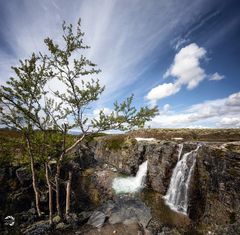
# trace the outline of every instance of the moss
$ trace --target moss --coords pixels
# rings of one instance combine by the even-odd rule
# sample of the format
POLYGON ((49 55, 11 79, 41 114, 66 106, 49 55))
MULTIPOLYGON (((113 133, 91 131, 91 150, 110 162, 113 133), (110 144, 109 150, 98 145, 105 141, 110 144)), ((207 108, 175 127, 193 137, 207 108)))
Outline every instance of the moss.
POLYGON ((116 151, 122 149, 130 149, 128 148, 136 143, 136 140, 128 137, 125 135, 117 135, 115 136, 111 136, 110 138, 106 138, 105 140, 106 142, 106 146, 109 150, 113 150, 116 151))
POLYGON ((94 140, 94 138, 98 137, 107 136, 107 134, 105 133, 96 133, 85 137, 86 142, 90 142, 94 140))
POLYGON ((106 147, 111 150, 117 150, 121 149, 125 140, 125 137, 121 135, 117 136, 117 135, 115 136, 111 136, 111 138, 107 138, 106 141, 106 147))

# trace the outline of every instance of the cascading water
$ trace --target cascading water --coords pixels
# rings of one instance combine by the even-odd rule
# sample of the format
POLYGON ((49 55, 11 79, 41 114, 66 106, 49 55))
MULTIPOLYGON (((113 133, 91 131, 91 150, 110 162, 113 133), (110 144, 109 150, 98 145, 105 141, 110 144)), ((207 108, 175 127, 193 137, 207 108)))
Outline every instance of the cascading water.
POLYGON ((200 146, 190 152, 186 153, 181 157, 182 150, 183 148, 183 144, 179 145, 179 152, 177 165, 174 168, 169 187, 167 193, 164 197, 167 204, 174 210, 178 212, 180 212, 184 214, 187 214, 188 204, 188 189, 190 181, 196 161, 196 158, 197 152, 200 146))
POLYGON ((121 177, 115 178, 113 182, 112 187, 118 195, 118 193, 133 193, 138 191, 142 188, 143 188, 147 172, 147 161, 144 161, 139 167, 139 169, 135 177, 127 177, 125 178, 121 177))

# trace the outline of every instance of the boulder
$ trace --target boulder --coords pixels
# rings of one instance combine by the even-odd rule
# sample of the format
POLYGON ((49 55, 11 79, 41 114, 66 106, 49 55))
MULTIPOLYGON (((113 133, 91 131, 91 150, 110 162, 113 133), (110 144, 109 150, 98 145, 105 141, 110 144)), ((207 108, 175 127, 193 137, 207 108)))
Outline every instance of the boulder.
POLYGON ((105 221, 106 217, 106 216, 103 212, 99 211, 94 211, 90 218, 89 219, 87 223, 88 224, 93 226, 94 227, 98 228, 102 227, 105 221))
POLYGON ((137 222, 143 226, 145 229, 151 219, 152 218, 150 209, 141 201, 139 199, 125 198, 120 198, 116 200, 115 205, 111 210, 111 214, 109 218, 109 223, 112 224, 121 223, 128 224, 137 222))
POLYGON ((68 224, 66 224, 62 222, 60 224, 59 222, 56 226, 56 229, 59 230, 64 230, 70 227, 70 225, 68 224))
POLYGON ((58 215, 57 215, 53 217, 53 223, 54 223, 58 224, 61 220, 61 217, 58 215))

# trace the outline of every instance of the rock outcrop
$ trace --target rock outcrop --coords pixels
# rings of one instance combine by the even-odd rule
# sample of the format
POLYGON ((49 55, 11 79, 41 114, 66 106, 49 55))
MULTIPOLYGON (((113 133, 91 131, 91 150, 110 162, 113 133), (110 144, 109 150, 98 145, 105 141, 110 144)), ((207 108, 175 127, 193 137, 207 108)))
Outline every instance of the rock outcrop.
MULTIPOLYGON (((201 145, 196 158, 196 163, 190 183, 188 195, 189 201, 188 214, 194 224, 202 224, 206 229, 206 231, 216 231, 222 226, 224 231, 228 229, 226 226, 235 224, 240 221, 240 163, 239 144, 235 143, 227 144, 202 142, 184 142, 183 147, 182 154, 194 150, 199 143, 201 145)), ((119 171, 134 175, 140 165, 144 160, 148 160, 148 187, 158 192, 164 196, 168 187, 173 170, 178 160, 178 155, 179 143, 172 141, 137 141, 128 137, 121 137, 117 145, 112 148, 108 141, 114 141, 109 137, 106 137, 97 139, 95 147, 95 156, 97 160, 105 162, 117 168, 119 171)), ((116 137, 114 137, 117 143, 116 137)))

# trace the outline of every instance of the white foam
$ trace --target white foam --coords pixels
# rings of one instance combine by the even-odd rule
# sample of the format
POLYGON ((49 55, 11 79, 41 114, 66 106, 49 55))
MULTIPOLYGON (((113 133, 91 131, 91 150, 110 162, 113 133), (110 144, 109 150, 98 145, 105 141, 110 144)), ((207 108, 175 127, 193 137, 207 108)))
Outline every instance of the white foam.
POLYGON ((191 177, 192 176, 196 161, 196 157, 199 146, 194 150, 190 152, 186 153, 181 157, 182 149, 183 149, 183 145, 179 145, 178 161, 173 171, 173 172, 170 183, 167 193, 164 197, 167 204, 174 210, 180 212, 184 214, 187 214, 188 204, 188 190, 191 177))
POLYGON ((144 161, 139 167, 139 169, 135 177, 124 177, 126 178, 121 177, 115 178, 113 181, 112 187, 115 191, 117 194, 122 193, 133 193, 137 192, 144 187, 144 184, 147 172, 147 161, 144 161))

